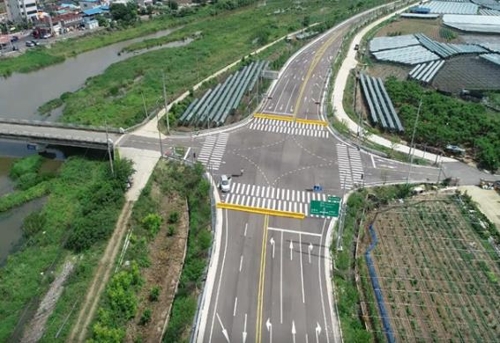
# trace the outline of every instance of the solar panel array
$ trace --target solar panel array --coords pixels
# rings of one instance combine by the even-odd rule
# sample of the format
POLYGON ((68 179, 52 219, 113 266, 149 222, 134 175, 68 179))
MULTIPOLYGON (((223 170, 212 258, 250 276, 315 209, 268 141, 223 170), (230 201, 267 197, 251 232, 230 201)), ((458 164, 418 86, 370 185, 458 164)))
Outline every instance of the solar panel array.
POLYGON ((500 3, 494 0, 471 0, 471 2, 486 8, 496 10, 500 10, 500 3))
POLYGON ((377 60, 387 61, 405 64, 413 65, 440 59, 439 56, 420 45, 415 45, 417 46, 412 46, 395 49, 379 51, 380 52, 374 52, 373 54, 377 60))
POLYGON ((225 123, 229 114, 237 108, 246 92, 251 92, 255 86, 259 76, 267 67, 270 62, 262 61, 257 61, 245 67, 228 77, 224 83, 218 85, 213 89, 209 89, 200 99, 196 99, 192 102, 181 116, 179 120, 180 124, 200 126, 211 125, 219 126, 225 123))
POLYGON ((480 45, 486 49, 492 52, 495 52, 500 53, 500 43, 481 43, 480 45))
POLYGON ((375 125, 380 125, 383 129, 403 132, 404 129, 398 116, 393 106, 391 99, 387 93, 382 81, 380 78, 373 78, 360 72, 361 87, 369 108, 371 121, 375 125))
POLYGON ((426 84, 431 82, 434 77, 444 64, 445 63, 444 59, 432 62, 420 64, 411 70, 408 76, 409 78, 426 84))
POLYGON ((442 43, 432 40, 425 35, 420 33, 415 35, 416 37, 424 47, 443 58, 447 58, 455 55, 471 53, 482 53, 486 52, 485 49, 477 45, 469 44, 456 44, 442 43))
POLYGON ((493 16, 500 16, 500 12, 499 10, 485 9, 479 9, 479 13, 480 15, 493 16))
POLYGON ((447 14, 477 14, 479 6, 478 5, 467 2, 432 1, 425 4, 425 7, 431 9, 430 13, 447 14))
POLYGON ((391 49, 399 48, 421 44, 419 42, 413 34, 405 35, 390 37, 376 37, 371 40, 369 44, 369 51, 374 52, 391 49))
POLYGON ((500 54, 481 54, 480 57, 489 61, 500 66, 500 54))

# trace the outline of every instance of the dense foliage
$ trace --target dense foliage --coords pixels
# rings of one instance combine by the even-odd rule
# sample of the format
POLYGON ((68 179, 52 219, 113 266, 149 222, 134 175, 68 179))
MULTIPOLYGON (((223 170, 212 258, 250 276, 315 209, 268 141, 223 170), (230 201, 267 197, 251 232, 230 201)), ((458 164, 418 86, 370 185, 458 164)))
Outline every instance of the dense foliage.
MULTIPOLYGON (((62 166, 57 176, 21 192, 17 191, 11 194, 25 194, 41 190, 41 195, 49 193, 46 204, 41 211, 33 213, 26 218, 23 225, 23 246, 19 251, 10 255, 5 266, 0 271, 0 327, 0 342, 19 341, 19 336, 27 319, 38 305, 38 299, 46 293, 57 269, 72 253, 63 247, 69 245, 70 238, 79 232, 74 228, 87 231, 83 245, 77 241, 80 250, 92 246, 78 261, 74 272, 66 282, 63 294, 58 302, 54 313, 47 323, 45 337, 42 342, 52 342, 75 303, 86 289, 96 263, 98 240, 107 236, 112 230, 122 206, 125 183, 122 179, 126 179, 131 171, 129 161, 116 161, 115 166, 116 178, 111 177, 108 162, 89 161, 81 158, 69 158, 62 166)), ((38 157, 31 157, 16 164, 12 171, 13 176, 20 178, 38 169, 38 157)), ((70 325, 66 325, 60 338, 66 334, 70 325)))
POLYGON ((500 165, 500 117, 497 113, 491 112, 482 104, 467 102, 431 91, 426 90, 415 82, 407 81, 399 81, 394 78, 389 78, 386 82, 385 86, 399 114, 405 128, 404 138, 410 141, 420 99, 422 102, 420 115, 415 137, 415 143, 425 143, 431 146, 443 149, 449 144, 458 145, 471 149, 480 167, 493 171, 497 170, 500 165))

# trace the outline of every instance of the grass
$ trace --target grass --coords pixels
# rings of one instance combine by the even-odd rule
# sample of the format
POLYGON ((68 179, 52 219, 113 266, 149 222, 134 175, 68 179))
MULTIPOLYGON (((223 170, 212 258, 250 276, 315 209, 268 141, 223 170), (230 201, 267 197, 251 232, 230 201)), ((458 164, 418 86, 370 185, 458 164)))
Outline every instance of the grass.
MULTIPOLYGON (((108 162, 89 161, 79 158, 70 158, 63 165, 57 177, 41 183, 33 188, 45 186, 49 188, 48 200, 39 214, 35 227, 30 228, 29 234, 25 234, 25 242, 19 251, 9 256, 6 264, 0 271, 0 292, 2 296, 0 300, 0 342, 20 340, 22 330, 36 310, 40 299, 46 292, 54 277, 52 272, 56 272, 65 260, 72 259, 77 264, 76 269, 67 281, 61 298, 46 325, 47 331, 42 341, 49 342, 64 340, 68 327, 64 326, 58 340, 55 336, 75 304, 84 293, 103 248, 102 241, 95 244, 77 259, 72 252, 64 248, 65 241, 70 236, 73 223, 85 216, 82 212, 83 201, 82 194, 86 194, 97 184, 103 185, 109 178, 108 162)), ((119 201, 106 209, 111 219, 102 225, 114 226, 121 207, 119 201)))
MULTIPOLYGON (((187 46, 178 48, 155 50, 126 60, 111 66, 101 75, 88 80, 85 87, 67 97, 61 121, 90 125, 101 125, 104 121, 103 112, 107 113, 109 124, 118 127, 130 126, 142 120, 144 111, 141 94, 145 95, 148 112, 157 107, 157 101, 162 97, 162 70, 166 71, 168 99, 173 99, 192 87, 197 82, 230 63, 241 58, 257 48, 260 44, 254 44, 256 38, 261 37, 263 29, 269 42, 301 27, 296 19, 307 13, 311 18, 311 22, 333 16, 337 22, 348 16, 348 11, 338 10, 348 2, 344 0, 337 3, 312 2, 307 4, 307 11, 289 7, 285 13, 278 15, 267 15, 283 5, 269 1, 267 7, 249 7, 235 11, 226 15, 211 17, 201 21, 187 24, 173 35, 182 37, 202 31, 202 38, 194 41, 187 46)), ((366 3, 365 6, 371 6, 375 3, 366 3)))
POLYGON ((64 104, 63 100, 59 98, 57 98, 52 100, 51 100, 40 106, 38 109, 39 114, 46 115, 46 114, 50 114, 51 111, 58 108, 64 104))

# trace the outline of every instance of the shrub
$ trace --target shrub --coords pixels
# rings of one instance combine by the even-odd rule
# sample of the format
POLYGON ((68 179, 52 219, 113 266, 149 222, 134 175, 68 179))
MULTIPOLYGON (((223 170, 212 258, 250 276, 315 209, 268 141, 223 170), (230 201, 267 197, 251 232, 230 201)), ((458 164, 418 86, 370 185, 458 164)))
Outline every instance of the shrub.
POLYGON ((143 326, 150 322, 151 321, 151 317, 152 313, 151 309, 147 308, 143 313, 140 319, 139 324, 143 326))
POLYGON ((174 224, 178 222, 179 220, 179 213, 175 211, 175 212, 170 213, 168 220, 169 225, 170 224, 174 224))
POLYGON ((150 213, 143 218, 142 221, 143 228, 148 231, 148 232, 151 236, 155 236, 159 231, 161 227, 162 219, 158 214, 156 214, 150 213))
POLYGON ((160 289, 159 286, 153 286, 155 287, 151 288, 149 295, 149 300, 152 301, 158 301, 160 293, 160 289))
POLYGON ((16 180, 25 174, 33 173, 37 174, 43 162, 43 158, 39 155, 33 155, 28 157, 23 158, 15 162, 10 171, 9 176, 14 180, 16 180))
POLYGON ((176 231, 176 230, 175 226, 171 225, 169 225, 168 228, 167 236, 171 237, 171 236, 175 235, 176 231))

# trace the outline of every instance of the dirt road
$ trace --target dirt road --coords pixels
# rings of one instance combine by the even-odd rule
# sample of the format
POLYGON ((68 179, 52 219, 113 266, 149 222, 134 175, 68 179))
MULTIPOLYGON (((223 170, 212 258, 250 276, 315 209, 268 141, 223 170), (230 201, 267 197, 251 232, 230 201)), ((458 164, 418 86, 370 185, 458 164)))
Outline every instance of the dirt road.
POLYGON ((89 325, 94 316, 102 292, 107 283, 112 271, 116 257, 122 246, 121 243, 126 232, 127 224, 131 214, 133 202, 128 201, 123 208, 112 236, 101 259, 98 267, 79 313, 76 321, 68 338, 68 342, 84 342, 86 338, 89 325))

